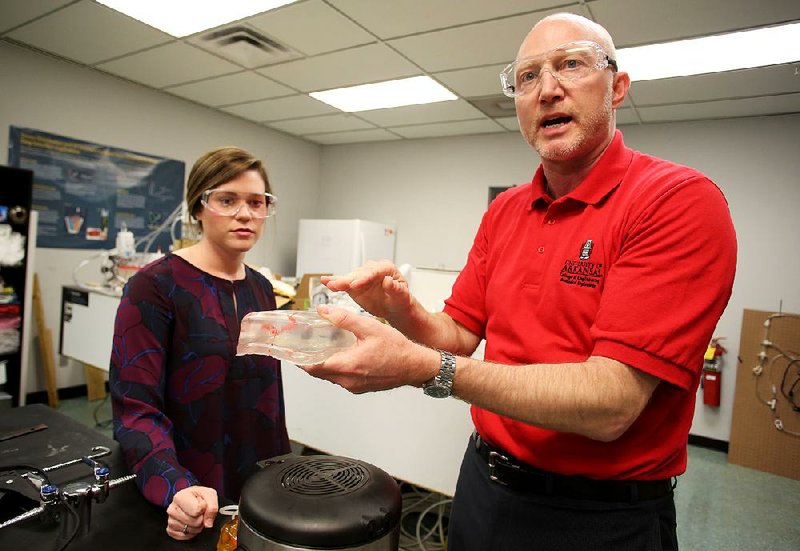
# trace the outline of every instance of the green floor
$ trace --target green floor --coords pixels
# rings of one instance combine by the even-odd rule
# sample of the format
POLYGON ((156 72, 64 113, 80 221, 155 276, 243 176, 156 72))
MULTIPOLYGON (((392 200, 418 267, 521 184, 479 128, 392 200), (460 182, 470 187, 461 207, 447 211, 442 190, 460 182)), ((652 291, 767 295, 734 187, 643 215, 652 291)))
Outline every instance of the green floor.
MULTIPOLYGON (((728 463, 725 453, 690 445, 688 471, 679 479, 676 494, 679 542, 682 551, 800 551, 800 482, 728 463)), ((61 400, 59 411, 110 436, 111 407, 108 400, 89 402, 84 398, 61 400), (98 421, 102 427, 95 427, 98 421)))
POLYGON ((113 438, 112 434, 111 419, 111 403, 107 394, 106 399, 102 400, 89 401, 84 397, 59 400, 59 411, 64 414, 86 425, 94 428, 108 437, 113 438))

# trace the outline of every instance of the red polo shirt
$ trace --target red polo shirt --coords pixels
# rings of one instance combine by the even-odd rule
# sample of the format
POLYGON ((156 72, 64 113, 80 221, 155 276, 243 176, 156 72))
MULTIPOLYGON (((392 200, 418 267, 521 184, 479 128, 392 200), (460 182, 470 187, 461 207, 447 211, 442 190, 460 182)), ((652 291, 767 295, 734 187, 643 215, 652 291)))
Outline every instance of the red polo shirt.
POLYGON ((698 171, 631 150, 624 145, 620 131, 585 180, 571 193, 554 201, 547 195, 541 166, 531 182, 499 194, 485 214, 464 267, 445 306, 445 312, 475 334, 486 339, 485 360, 505 364, 582 362, 592 355, 610 357, 661 379, 647 407, 627 432, 614 442, 600 442, 575 434, 542 429, 472 406, 472 415, 477 430, 487 440, 528 464, 550 471, 602 479, 662 479, 685 472, 686 446, 705 349, 731 294, 736 262, 735 234, 726 201, 717 186, 698 171))

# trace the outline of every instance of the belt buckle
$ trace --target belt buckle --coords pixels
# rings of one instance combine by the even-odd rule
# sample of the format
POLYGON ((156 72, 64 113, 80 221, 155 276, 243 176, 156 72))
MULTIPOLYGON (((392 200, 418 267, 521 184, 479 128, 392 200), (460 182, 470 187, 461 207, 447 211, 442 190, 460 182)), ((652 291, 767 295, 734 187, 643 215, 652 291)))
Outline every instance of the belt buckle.
POLYGON ((502 480, 496 475, 496 470, 497 466, 501 466, 519 470, 521 468, 517 465, 515 465, 509 461, 508 457, 494 450, 490 450, 488 459, 489 475, 490 480, 496 483, 506 486, 509 484, 502 480))

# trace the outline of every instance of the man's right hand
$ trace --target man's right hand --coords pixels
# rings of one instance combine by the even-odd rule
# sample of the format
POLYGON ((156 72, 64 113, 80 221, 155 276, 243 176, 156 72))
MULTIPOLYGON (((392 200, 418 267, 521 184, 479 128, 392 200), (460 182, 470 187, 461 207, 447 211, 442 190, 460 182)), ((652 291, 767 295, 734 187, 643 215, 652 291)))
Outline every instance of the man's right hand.
POLYGON ((343 276, 323 276, 320 281, 333 291, 345 291, 363 308, 371 314, 385 319, 393 324, 397 317, 401 318, 407 315, 411 309, 412 299, 406 280, 394 264, 386 260, 380 261, 370 261, 353 271, 343 276))

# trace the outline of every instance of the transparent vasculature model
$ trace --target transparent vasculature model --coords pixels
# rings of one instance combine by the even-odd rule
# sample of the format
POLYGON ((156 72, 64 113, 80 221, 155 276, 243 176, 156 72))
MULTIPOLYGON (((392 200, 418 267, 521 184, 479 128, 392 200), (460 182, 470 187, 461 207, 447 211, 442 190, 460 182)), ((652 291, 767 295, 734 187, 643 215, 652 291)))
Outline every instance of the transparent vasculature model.
POLYGON ((311 365, 321 363, 338 351, 355 345, 356 337, 352 332, 338 328, 312 311, 275 310, 248 313, 242 320, 236 355, 257 354, 270 356, 299 365, 311 365))

